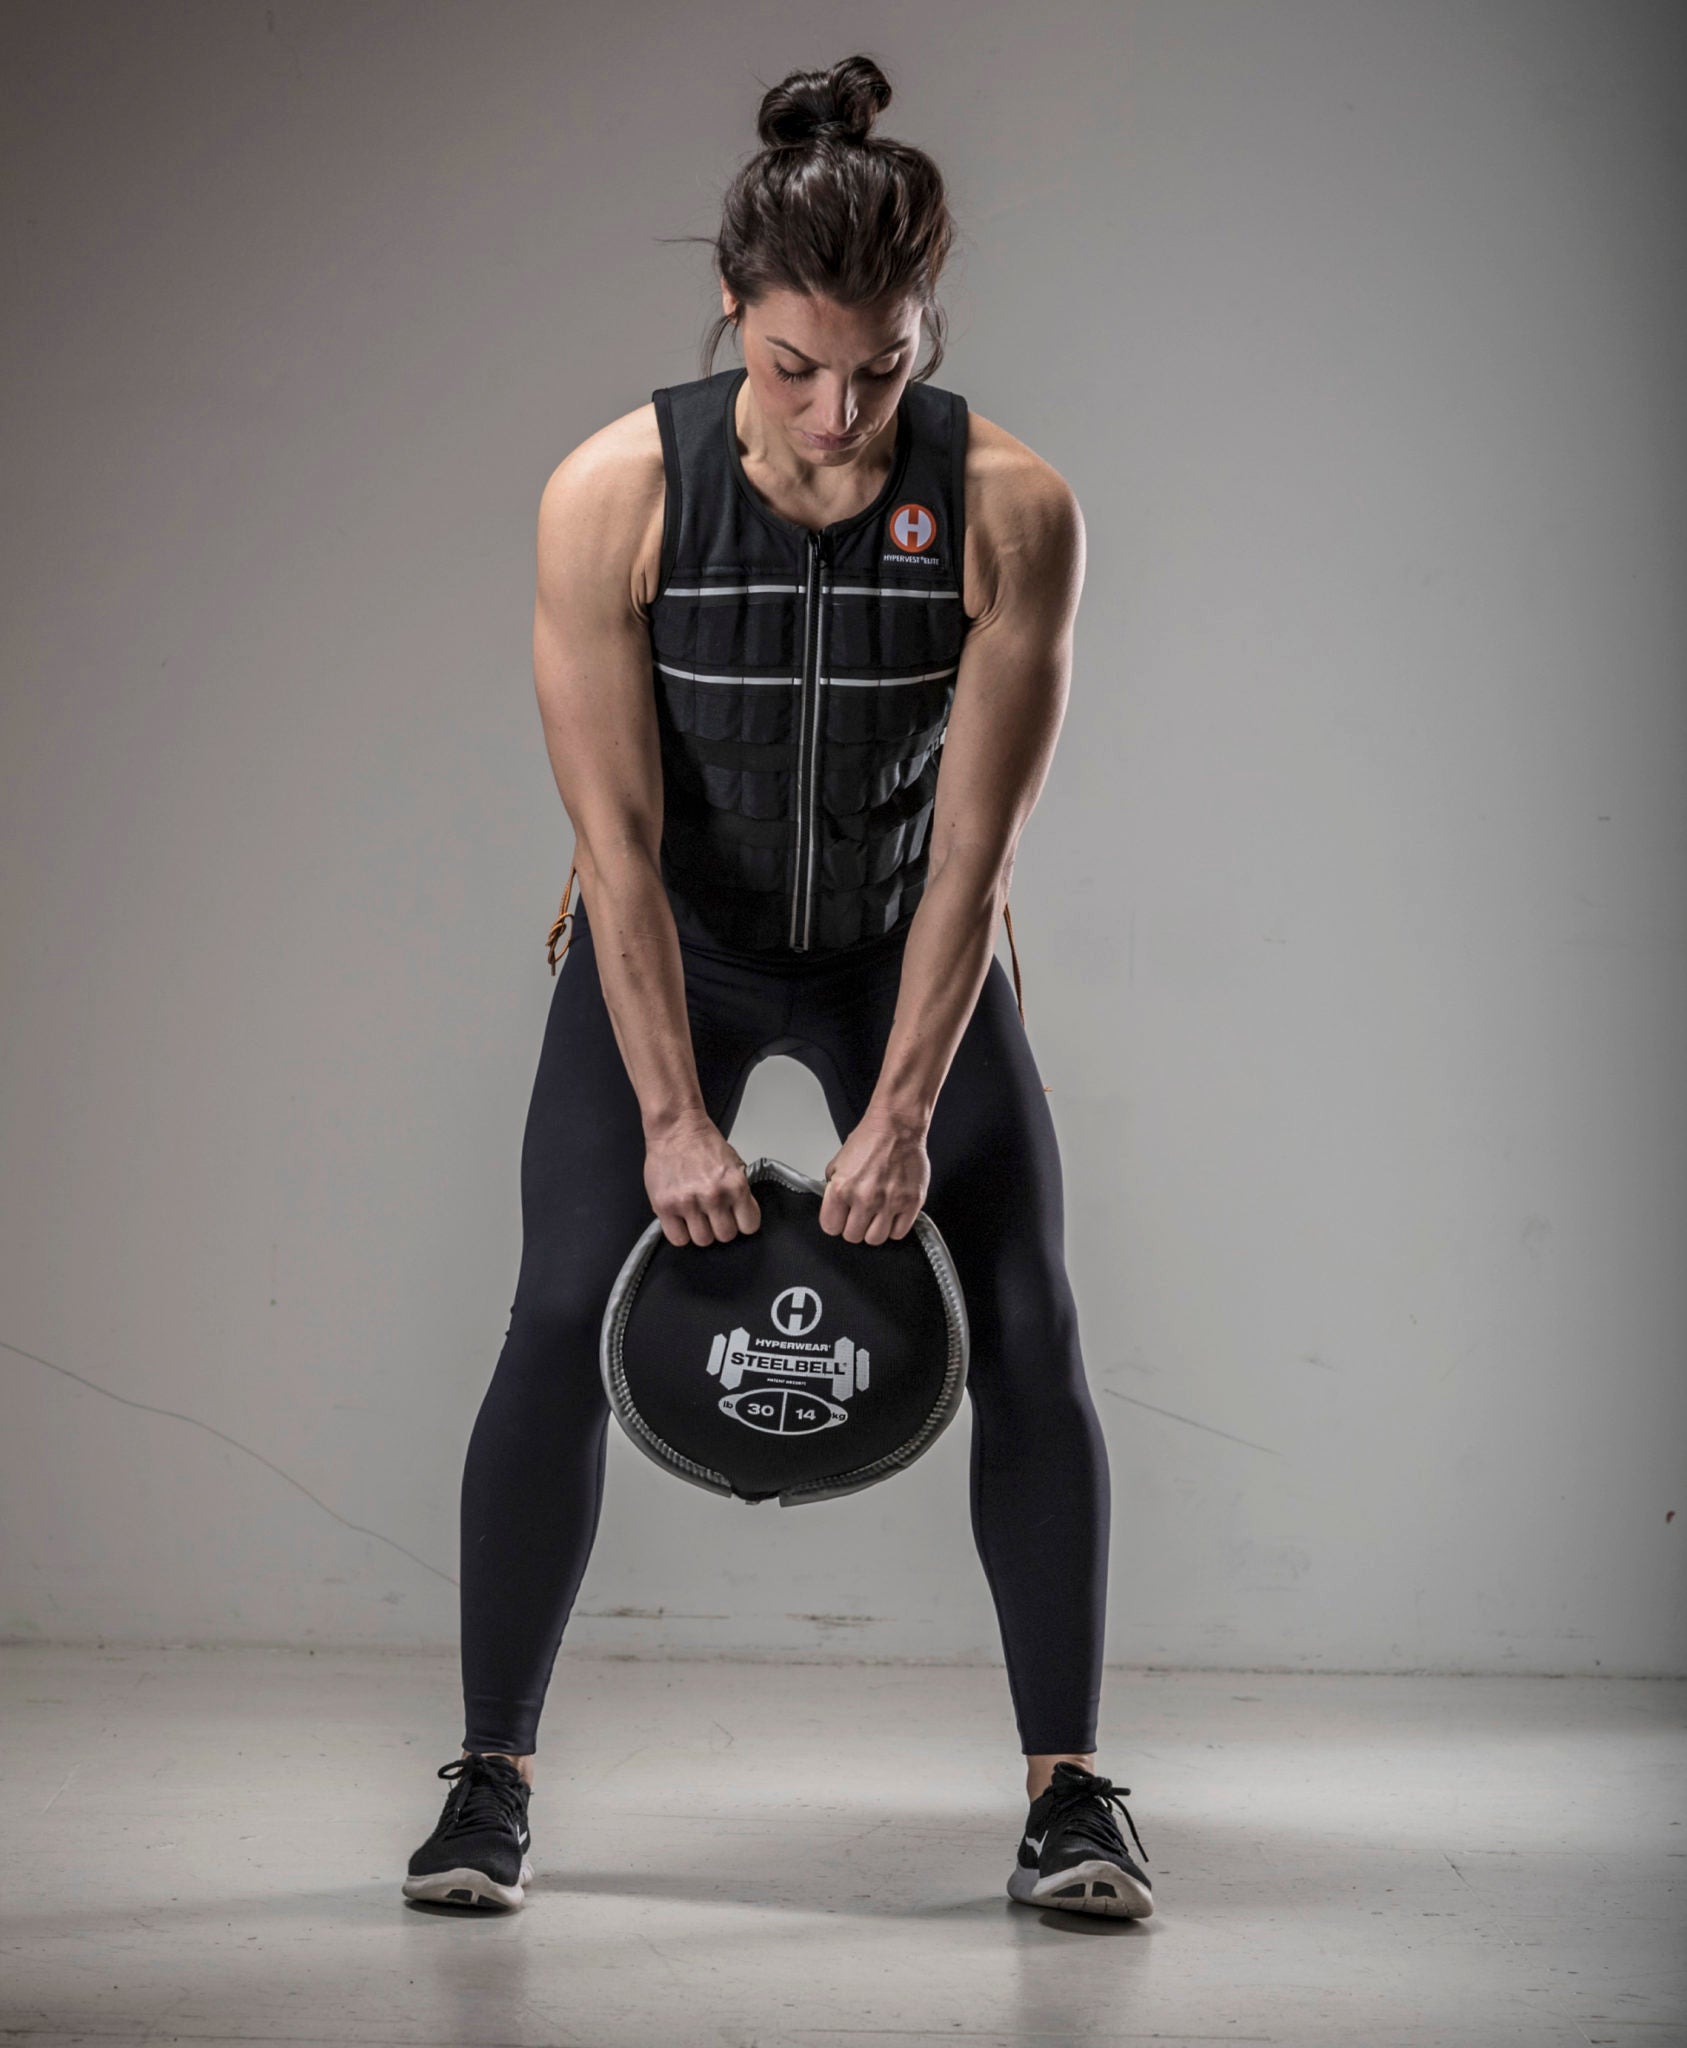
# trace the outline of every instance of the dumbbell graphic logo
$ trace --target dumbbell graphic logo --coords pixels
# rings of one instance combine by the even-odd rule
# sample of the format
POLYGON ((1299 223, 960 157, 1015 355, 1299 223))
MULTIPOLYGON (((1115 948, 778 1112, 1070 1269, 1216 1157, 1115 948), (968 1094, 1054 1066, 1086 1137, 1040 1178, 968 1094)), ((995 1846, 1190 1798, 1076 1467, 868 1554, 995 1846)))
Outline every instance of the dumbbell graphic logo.
MULTIPOLYGON (((753 1346, 749 1331, 741 1325, 713 1337, 708 1362, 710 1375, 718 1378, 726 1396, 719 1405, 747 1425, 785 1435, 840 1425, 848 1413, 840 1405, 869 1383, 870 1353, 845 1335, 835 1339, 829 1352, 785 1350, 770 1343, 753 1346), (813 1381, 830 1382, 831 1401, 813 1389, 813 1381), (756 1375, 756 1384, 745 1385, 745 1374, 756 1375)), ((822 1309, 817 1291, 800 1285, 784 1289, 773 1304, 770 1319, 782 1336, 796 1338, 817 1326, 822 1309)))

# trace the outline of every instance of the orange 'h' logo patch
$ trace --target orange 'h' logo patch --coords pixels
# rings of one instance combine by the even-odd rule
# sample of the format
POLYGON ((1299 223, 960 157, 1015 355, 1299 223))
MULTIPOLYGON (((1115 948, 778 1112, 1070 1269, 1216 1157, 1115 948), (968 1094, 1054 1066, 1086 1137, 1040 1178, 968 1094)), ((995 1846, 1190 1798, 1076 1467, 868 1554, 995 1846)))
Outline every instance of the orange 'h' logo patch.
POLYGON ((891 516, 888 525, 889 536, 896 546, 906 552, 922 552, 930 547, 935 537, 937 524, 934 514, 922 504, 910 502, 897 507, 891 516))

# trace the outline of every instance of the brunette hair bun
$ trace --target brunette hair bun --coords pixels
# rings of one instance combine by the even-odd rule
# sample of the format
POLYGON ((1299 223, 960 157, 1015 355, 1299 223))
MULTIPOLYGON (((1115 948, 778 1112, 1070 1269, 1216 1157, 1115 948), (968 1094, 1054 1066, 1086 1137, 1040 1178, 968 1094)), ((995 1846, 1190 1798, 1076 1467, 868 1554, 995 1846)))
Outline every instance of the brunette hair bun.
POLYGON ((893 97, 885 73, 870 57, 859 53, 825 69, 794 72, 764 93, 757 117, 762 146, 740 166, 723 195, 720 230, 712 241, 720 280, 739 307, 716 318, 703 343, 701 375, 710 376, 718 343, 737 326, 743 307, 760 305, 769 294, 783 290, 855 306, 913 297, 933 341, 930 358, 910 381, 928 381, 943 359, 945 320, 935 289, 954 235, 941 171, 929 155, 911 144, 872 132, 875 120, 893 97))
POLYGON ((857 53, 822 71, 795 71, 765 94, 758 113, 758 134, 766 149, 804 148, 816 141, 859 145, 867 141, 874 119, 891 102, 891 88, 881 69, 868 57, 857 53))

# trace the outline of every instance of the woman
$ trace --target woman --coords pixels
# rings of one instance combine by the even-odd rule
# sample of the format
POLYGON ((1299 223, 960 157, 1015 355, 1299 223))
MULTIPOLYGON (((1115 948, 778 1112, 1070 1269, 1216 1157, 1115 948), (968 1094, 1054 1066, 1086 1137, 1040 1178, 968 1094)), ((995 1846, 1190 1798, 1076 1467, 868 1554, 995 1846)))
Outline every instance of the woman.
POLYGON ((466 1729, 440 1826, 411 1860, 406 1894, 468 1905, 522 1903, 536 1734, 549 1677, 599 1521, 609 1412, 598 1372, 598 1326, 621 1261, 654 1212, 672 1243, 710 1244, 758 1228, 759 1209, 729 1137, 750 1069, 775 1052, 801 1059, 820 1079, 842 1143, 828 1166, 821 1227, 867 1245, 902 1237, 927 1206, 954 1255, 970 1314, 971 1524, 997 1612, 1031 1804, 1008 1891, 1035 1904, 1140 1916, 1152 1911, 1149 1881, 1118 1835, 1122 1791, 1093 1769, 1104 1628, 1110 1478, 1064 1265, 1061 1169, 1050 1110, 994 941, 1020 833, 1044 782, 1063 713, 1084 550, 1080 508, 1053 468, 928 379, 942 359, 942 315, 932 295, 952 234, 940 172, 921 151, 869 134, 891 91, 879 67, 862 56, 774 87, 760 106, 761 149, 730 186, 716 251, 723 305, 699 379, 664 389, 575 448, 546 484, 539 515, 535 669, 548 750, 575 836, 581 896, 549 1015, 522 1148, 523 1249, 510 1327, 469 1443, 462 1493, 462 1649, 466 1729), (744 368, 708 371, 726 328, 738 335, 744 368), (933 325, 932 361, 913 377, 923 319, 933 325))

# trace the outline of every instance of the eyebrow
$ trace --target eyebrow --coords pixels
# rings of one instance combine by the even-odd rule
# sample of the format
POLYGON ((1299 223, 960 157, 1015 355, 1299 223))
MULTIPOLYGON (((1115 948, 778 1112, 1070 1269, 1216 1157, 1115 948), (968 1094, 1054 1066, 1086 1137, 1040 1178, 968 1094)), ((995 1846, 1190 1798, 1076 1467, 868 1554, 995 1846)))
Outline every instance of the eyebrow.
MULTIPOLYGON (((863 367, 907 346, 907 337, 903 337, 882 348, 856 367, 863 367)), ((766 336, 769 343, 785 349, 802 361, 817 367, 821 366, 793 345, 779 337, 766 336)))

